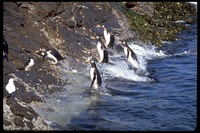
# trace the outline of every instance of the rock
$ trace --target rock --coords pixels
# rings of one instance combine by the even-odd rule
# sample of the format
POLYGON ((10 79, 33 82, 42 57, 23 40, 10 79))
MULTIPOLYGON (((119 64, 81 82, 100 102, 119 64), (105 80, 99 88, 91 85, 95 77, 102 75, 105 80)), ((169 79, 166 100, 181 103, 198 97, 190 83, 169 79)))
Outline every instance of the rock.
POLYGON ((19 126, 20 127, 25 127, 25 123, 23 122, 21 118, 14 118, 14 122, 17 127, 19 126))

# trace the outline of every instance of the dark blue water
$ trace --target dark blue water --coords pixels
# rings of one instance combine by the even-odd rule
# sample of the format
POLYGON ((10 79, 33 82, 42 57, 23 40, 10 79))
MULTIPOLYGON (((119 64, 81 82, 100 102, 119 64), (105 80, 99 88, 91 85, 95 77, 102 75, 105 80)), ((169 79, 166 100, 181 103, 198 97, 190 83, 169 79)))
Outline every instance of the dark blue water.
POLYGON ((69 124, 64 129, 71 130, 69 129, 88 130, 110 130, 121 131, 119 130, 128 131, 149 131, 153 130, 166 131, 191 131, 196 128, 197 112, 197 25, 189 25, 189 30, 184 31, 177 36, 177 41, 165 45, 161 48, 168 56, 164 58, 149 60, 147 66, 150 78, 155 80, 151 82, 146 82, 118 81, 111 81, 107 80, 107 89, 111 95, 100 95, 97 101, 92 103, 82 112, 77 116, 72 118, 69 124))

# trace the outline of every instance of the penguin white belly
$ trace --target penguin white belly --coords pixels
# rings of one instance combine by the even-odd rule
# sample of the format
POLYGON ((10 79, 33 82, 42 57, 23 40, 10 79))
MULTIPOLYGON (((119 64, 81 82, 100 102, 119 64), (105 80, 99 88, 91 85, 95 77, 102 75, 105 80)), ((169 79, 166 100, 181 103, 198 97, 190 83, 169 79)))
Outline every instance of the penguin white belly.
POLYGON ((94 77, 94 73, 95 69, 93 68, 91 68, 90 71, 90 75, 91 81, 92 81, 94 77))
POLYGON ((100 45, 102 44, 100 44, 99 43, 97 47, 100 58, 99 57, 100 62, 102 62, 104 58, 104 51, 102 50, 100 45))
POLYGON ((29 64, 28 65, 25 69, 25 71, 30 70, 32 66, 33 68, 34 64, 34 61, 35 60, 31 59, 29 64))
POLYGON ((128 52, 128 49, 125 47, 124 48, 124 52, 127 59, 128 52))
POLYGON ((98 83, 97 82, 97 76, 95 76, 95 80, 93 86, 94 89, 98 89, 99 87, 98 83))
POLYGON ((57 64, 58 61, 57 60, 53 55, 49 54, 45 57, 48 58, 51 60, 52 60, 52 64, 57 64))
POLYGON ((137 61, 130 56, 129 56, 128 60, 132 65, 133 67, 137 68, 141 67, 140 66, 137 61))
POLYGON ((90 71, 90 75, 91 81, 92 83, 93 78, 96 78, 94 80, 93 87, 94 89, 98 89, 99 87, 97 80, 97 75, 95 75, 94 70, 95 72, 95 68, 91 68, 90 71), (94 77, 94 76, 95 76, 96 77, 94 77))
POLYGON ((15 91, 15 89, 16 91, 15 86, 13 82, 9 82, 6 87, 6 91, 7 90, 9 94, 15 91))
POLYGON ((108 30, 104 30, 104 37, 106 41, 105 45, 107 46, 109 44, 110 40, 110 34, 106 31, 108 30))

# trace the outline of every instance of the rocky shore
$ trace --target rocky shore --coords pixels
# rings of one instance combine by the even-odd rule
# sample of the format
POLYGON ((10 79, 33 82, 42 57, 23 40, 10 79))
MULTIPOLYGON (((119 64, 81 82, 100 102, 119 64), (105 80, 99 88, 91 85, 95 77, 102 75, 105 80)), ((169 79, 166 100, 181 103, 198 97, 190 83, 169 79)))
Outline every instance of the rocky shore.
MULTIPOLYGON (((3 130, 53 130, 53 128, 46 124, 41 116, 32 108, 34 104, 38 104, 45 101, 46 94, 51 94, 63 91, 63 86, 70 83, 68 79, 58 76, 62 74, 59 70, 61 64, 52 65, 47 61, 43 61, 41 56, 34 52, 40 48, 55 48, 62 56, 67 59, 62 61, 69 61, 69 68, 78 68, 80 64, 87 65, 85 61, 88 56, 88 52, 92 51, 93 56, 97 56, 96 48, 92 41, 91 37, 96 36, 103 36, 102 30, 95 27, 99 24, 102 24, 116 35, 116 43, 117 45, 120 39, 124 39, 135 38, 140 35, 132 30, 130 20, 125 13, 121 10, 120 5, 126 6, 127 10, 137 11, 137 15, 142 15, 147 14, 148 16, 153 17, 154 8, 148 8, 154 3, 140 4, 136 2, 132 3, 100 2, 3 2, 3 35, 8 44, 9 51, 8 56, 9 61, 3 59, 3 130), (19 68, 23 67, 25 62, 29 59, 29 56, 32 56, 35 62, 34 68, 30 71, 19 70, 19 68), (14 83, 17 89, 11 96, 5 89, 5 87, 11 77, 15 79, 14 83)), ((186 11, 194 13, 192 6, 186 11)))

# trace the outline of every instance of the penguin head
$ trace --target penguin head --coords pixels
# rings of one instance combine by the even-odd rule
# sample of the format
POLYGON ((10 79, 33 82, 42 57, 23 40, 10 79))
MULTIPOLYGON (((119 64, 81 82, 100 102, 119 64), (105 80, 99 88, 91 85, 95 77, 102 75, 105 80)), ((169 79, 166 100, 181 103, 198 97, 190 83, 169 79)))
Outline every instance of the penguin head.
POLYGON ((34 59, 32 58, 29 59, 31 60, 29 61, 34 62, 34 59))
POLYGON ((35 54, 40 54, 38 55, 44 56, 44 55, 46 51, 46 49, 45 48, 41 48, 37 50, 36 49, 35 54))
POLYGON ((88 63, 89 63, 92 57, 91 50, 88 52, 86 53, 88 53, 88 57, 85 61, 88 63))
POLYGON ((10 78, 9 81, 10 82, 14 82, 16 80, 14 78, 10 78))
POLYGON ((100 26, 104 29, 106 29, 104 25, 100 26))
POLYGON ((121 46, 126 47, 127 45, 126 41, 121 41, 120 39, 119 43, 121 46))
POLYGON ((96 66, 94 58, 93 57, 90 59, 90 63, 91 67, 95 67, 96 66))
POLYGON ((100 25, 100 24, 95 27, 100 28, 104 28, 102 29, 107 30, 104 25, 100 25))
POLYGON ((100 28, 103 26, 99 24, 95 27, 100 28))
MULTIPOLYGON (((91 52, 90 55, 87 59, 86 62, 90 63, 91 66, 94 66, 95 62, 99 61, 94 57, 91 55, 91 52)), ((88 51, 88 53, 89 53, 89 52, 88 51)))

